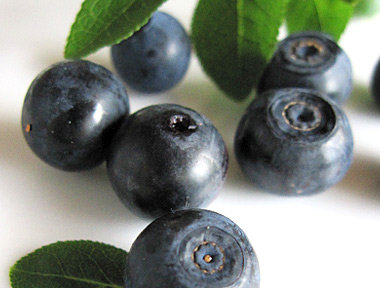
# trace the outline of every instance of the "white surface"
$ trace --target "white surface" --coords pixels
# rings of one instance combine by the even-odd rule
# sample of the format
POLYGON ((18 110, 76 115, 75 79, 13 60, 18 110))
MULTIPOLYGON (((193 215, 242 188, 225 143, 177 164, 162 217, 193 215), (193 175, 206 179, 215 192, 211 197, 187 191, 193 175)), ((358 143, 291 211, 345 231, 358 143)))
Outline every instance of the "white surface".
MULTIPOLYGON (((130 100, 133 111, 150 104, 162 102, 174 102, 191 107, 203 113, 212 120, 224 137, 230 154, 230 167, 226 183, 218 198, 209 208, 229 217, 245 230, 258 255, 261 268, 261 288, 319 288, 356 287, 376 288, 380 287, 380 179, 380 111, 372 108, 370 103, 350 104, 348 113, 355 138, 355 160, 347 176, 339 185, 322 194, 305 198, 284 198, 254 190, 238 168, 232 149, 232 139, 238 121, 247 103, 234 103, 220 93, 201 70, 194 56, 188 75, 180 85, 168 93, 153 97, 139 97, 132 94, 130 100)), ((0 245, 0 287, 9 287, 8 269, 17 259, 43 245, 61 240, 89 239, 109 243, 127 250, 148 222, 139 219, 126 210, 116 197, 109 184, 104 166, 91 171, 80 173, 66 173, 47 166, 34 156, 21 135, 20 114, 24 96, 31 81, 42 69, 62 59, 63 46, 69 29, 82 0, 53 1, 49 0, 22 1, 18 0, 0 0, 0 245)), ((380 56, 380 45, 378 34, 380 21, 378 17, 353 22, 346 31, 341 44, 351 58, 354 67, 356 88, 353 99, 368 95, 367 88, 372 69, 380 56)), ((176 16, 188 29, 196 0, 178 1, 170 0, 161 9, 176 16)), ((107 48, 89 58, 113 71, 107 48)))

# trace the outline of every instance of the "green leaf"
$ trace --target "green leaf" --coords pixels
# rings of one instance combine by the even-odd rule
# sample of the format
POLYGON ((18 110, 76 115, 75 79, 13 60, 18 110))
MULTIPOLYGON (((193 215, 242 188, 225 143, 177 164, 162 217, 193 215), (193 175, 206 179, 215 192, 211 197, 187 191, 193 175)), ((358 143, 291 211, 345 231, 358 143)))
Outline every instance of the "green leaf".
POLYGON ((351 4, 341 0, 290 0, 288 7, 287 20, 286 18, 288 31, 291 33, 299 31, 312 30, 324 32, 330 34, 338 41, 353 13, 354 6, 351 4))
POLYGON ((115 44, 129 37, 136 31, 146 24, 152 15, 165 0, 89 0, 85 0, 82 5, 81 9, 77 15, 75 22, 72 26, 70 34, 67 40, 65 51, 65 58, 80 58, 88 55, 103 47, 115 44))
POLYGON ((268 60, 274 51, 277 40, 278 31, 286 12, 286 0, 200 0, 194 13, 192 25, 192 37, 197 55, 205 71, 225 93, 236 100, 240 100, 247 97, 258 80, 268 60))
POLYGON ((67 241, 65 242, 59 242, 45 246, 20 259, 10 270, 10 278, 12 288, 99 288, 103 287, 108 288, 123 288, 123 273, 127 256, 127 252, 109 245, 101 243, 88 241, 67 241))

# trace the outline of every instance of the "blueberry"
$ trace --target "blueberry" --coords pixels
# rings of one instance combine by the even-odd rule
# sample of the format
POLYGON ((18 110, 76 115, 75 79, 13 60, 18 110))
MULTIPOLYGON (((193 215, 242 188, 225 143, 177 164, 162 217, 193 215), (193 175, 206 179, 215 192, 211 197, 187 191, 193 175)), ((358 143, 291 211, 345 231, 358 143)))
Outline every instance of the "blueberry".
POLYGON ((138 215, 156 217, 177 209, 203 206, 207 204, 215 197, 225 178, 227 167, 227 153, 223 139, 211 122, 203 116, 192 110, 175 104, 162 104, 148 107, 133 114, 123 124, 113 142, 107 162, 108 172, 110 180, 114 189, 124 204, 138 215))
POLYGON ((379 61, 376 66, 372 79, 371 88, 372 95, 375 101, 376 105, 380 108, 380 61, 379 61))
POLYGON ((192 209, 168 214, 154 221, 140 234, 133 244, 127 258, 125 284, 125 288, 179 288, 258 288, 260 279, 258 261, 255 253, 244 232, 234 223, 226 217, 211 211, 192 209))
POLYGON ((39 74, 30 86, 24 101, 22 113, 22 128, 26 141, 37 156, 47 163, 54 167, 69 171, 88 169, 100 164, 105 158, 107 148, 113 135, 125 116, 129 111, 129 100, 122 82, 109 71, 99 65, 86 61, 70 61, 57 63, 39 74))
POLYGON ((350 126, 346 116, 342 110, 317 91, 298 88, 286 88, 266 92, 252 102, 241 120, 235 136, 235 152, 238 162, 245 173, 258 187, 276 193, 290 195, 311 194, 323 191, 340 181, 348 170, 352 160, 353 152, 353 141, 350 126))
POLYGON ((146 93, 155 93, 168 90, 177 84, 183 77, 188 69, 191 49, 191 43, 185 30, 177 20, 168 14, 161 12, 155 12, 148 23, 131 37, 117 45, 112 46, 111 51, 113 63, 118 73, 127 84, 132 88, 138 91, 146 93))
POLYGON ((315 89, 325 94, 336 103, 340 105, 344 103, 351 94, 352 86, 352 72, 350 60, 344 51, 327 35, 317 32, 303 32, 292 34, 281 42, 264 72, 258 86, 258 94, 271 89, 295 87, 315 89))

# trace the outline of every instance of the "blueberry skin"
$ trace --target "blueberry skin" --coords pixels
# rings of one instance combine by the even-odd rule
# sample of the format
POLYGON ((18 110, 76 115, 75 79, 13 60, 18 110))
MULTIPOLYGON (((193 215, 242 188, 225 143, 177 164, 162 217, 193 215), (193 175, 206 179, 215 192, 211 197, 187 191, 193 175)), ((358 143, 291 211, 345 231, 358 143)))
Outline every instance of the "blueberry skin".
POLYGON ((131 37, 123 41, 119 44, 112 46, 111 51, 112 59, 115 67, 118 73, 125 82, 134 90, 146 93, 156 93, 168 90, 175 86, 184 76, 188 68, 189 64, 191 49, 191 42, 185 30, 177 20, 168 14, 161 12, 155 12, 147 24, 131 37))
POLYGON ((380 60, 377 64, 371 80, 371 93, 376 104, 379 109, 380 107, 380 60))
POLYGON ((105 155, 113 135, 121 124, 123 119, 129 112, 129 102, 127 93, 122 82, 108 70, 91 62, 78 60, 57 63, 39 74, 31 84, 25 98, 22 113, 22 128, 25 139, 35 154, 49 165, 67 171, 74 171, 92 168, 102 163, 105 159, 105 155))
POLYGON ((209 120, 191 109, 173 104, 162 104, 150 106, 131 115, 126 120, 114 140, 107 161, 108 174, 113 187, 119 197, 126 206, 139 216, 148 217, 157 217, 171 211, 186 208, 193 208, 207 205, 215 197, 225 178, 228 164, 228 157, 224 142, 221 136, 209 120))
POLYGON ((253 101, 242 118, 236 131, 234 149, 239 164, 245 174, 259 187, 265 190, 279 194, 288 195, 308 195, 321 192, 340 181, 345 175, 351 164, 353 153, 353 140, 350 126, 346 116, 342 110, 317 91, 298 88, 288 88, 268 91, 253 101))
POLYGON ((262 94, 264 91, 281 88, 289 88, 293 87, 315 89, 326 95, 338 105, 342 105, 350 96, 352 89, 352 70, 350 61, 346 53, 328 36, 319 32, 313 32, 309 31, 292 34, 280 43, 270 62, 267 66, 262 76, 257 88, 258 94, 262 94))
POLYGON ((259 266, 256 255, 244 232, 234 223, 224 216, 211 211, 198 209, 189 209, 167 214, 151 223, 138 237, 133 244, 127 258, 125 282, 125 288, 179 288, 258 288, 260 279, 259 266))

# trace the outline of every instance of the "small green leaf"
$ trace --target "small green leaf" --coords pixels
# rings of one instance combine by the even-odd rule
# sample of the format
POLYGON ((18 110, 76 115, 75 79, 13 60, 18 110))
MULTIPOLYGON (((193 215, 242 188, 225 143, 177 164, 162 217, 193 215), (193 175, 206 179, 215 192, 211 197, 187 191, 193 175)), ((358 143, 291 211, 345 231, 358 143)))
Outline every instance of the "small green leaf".
POLYGON ((351 4, 341 0, 290 0, 288 7, 287 20, 286 18, 288 31, 291 33, 299 31, 313 30, 327 33, 334 37, 338 41, 353 13, 354 6, 351 4))
POLYGON ((268 60, 272 54, 277 42, 278 31, 284 18, 286 10, 286 0, 200 0, 194 14, 192 25, 192 37, 198 57, 205 71, 223 91, 236 100, 240 100, 247 97, 258 80, 268 60))
POLYGON ((151 16, 165 0, 85 0, 82 5, 81 9, 77 15, 75 22, 72 26, 70 34, 67 40, 65 51, 65 58, 80 58, 88 55, 105 46, 113 45, 129 37, 136 31, 146 24, 151 16))
POLYGON ((99 288, 103 287, 108 288, 123 288, 123 273, 125 266, 127 252, 109 245, 101 243, 89 241, 67 241, 65 242, 59 242, 45 246, 20 259, 10 270, 10 278, 12 288, 99 288))

